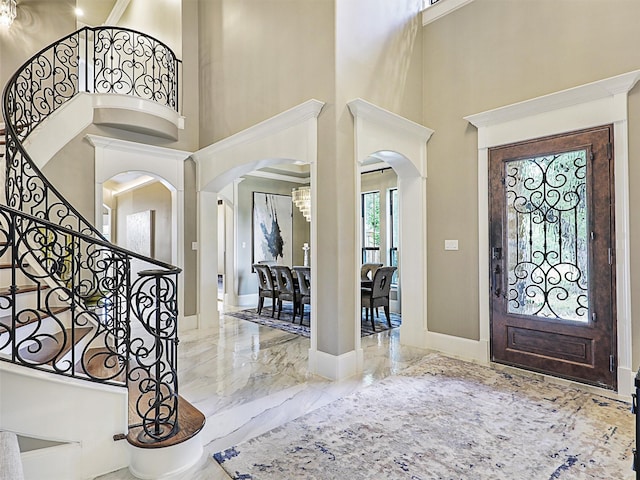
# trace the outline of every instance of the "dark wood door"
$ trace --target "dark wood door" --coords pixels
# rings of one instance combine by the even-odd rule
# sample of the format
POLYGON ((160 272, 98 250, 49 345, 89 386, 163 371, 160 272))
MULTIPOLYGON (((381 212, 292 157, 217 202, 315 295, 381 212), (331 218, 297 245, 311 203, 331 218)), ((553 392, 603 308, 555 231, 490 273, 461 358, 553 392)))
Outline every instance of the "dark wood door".
POLYGON ((494 361, 613 389, 616 385, 615 258, 614 242, 612 125, 493 148, 489 152, 490 211, 491 353, 494 361))

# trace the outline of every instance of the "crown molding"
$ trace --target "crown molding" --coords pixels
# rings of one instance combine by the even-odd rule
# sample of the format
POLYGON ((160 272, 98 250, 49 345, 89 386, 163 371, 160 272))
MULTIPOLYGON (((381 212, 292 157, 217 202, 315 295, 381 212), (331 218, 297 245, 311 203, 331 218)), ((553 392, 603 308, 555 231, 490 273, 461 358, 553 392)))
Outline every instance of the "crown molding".
POLYGON ((620 94, 625 94, 633 88, 640 78, 640 70, 636 70, 627 73, 539 97, 464 117, 470 123, 479 128, 500 124, 515 120, 582 104, 614 96, 620 94))
POLYGON ((416 137, 420 140, 426 142, 435 131, 375 105, 360 98, 348 102, 348 106, 354 118, 362 118, 404 132, 416 137))
POLYGON ((472 2, 474 0, 439 0, 438 2, 425 8, 422 13, 422 22, 423 26, 433 22, 466 5, 472 2))
POLYGON ((261 171, 263 170, 256 170, 244 176, 256 177, 274 180, 278 181, 282 181, 300 184, 310 184, 310 177, 298 177, 290 175, 261 171))
POLYGON ((276 132, 284 130, 292 126, 297 125, 311 118, 317 118, 325 103, 315 99, 311 99, 301 104, 283 112, 244 130, 219 141, 204 148, 194 153, 193 157, 197 160, 202 160, 210 157, 214 154, 219 152, 239 145, 243 145, 269 136, 276 132))
POLYGON ((115 138, 107 137, 91 134, 87 134, 85 137, 93 147, 108 149, 123 152, 128 152, 138 154, 152 155, 157 158, 179 161, 184 160, 191 156, 191 152, 152 145, 128 141, 115 138))
POLYGON ((131 0, 117 0, 109 15, 105 21, 103 25, 108 26, 113 25, 117 25, 129 4, 131 0))

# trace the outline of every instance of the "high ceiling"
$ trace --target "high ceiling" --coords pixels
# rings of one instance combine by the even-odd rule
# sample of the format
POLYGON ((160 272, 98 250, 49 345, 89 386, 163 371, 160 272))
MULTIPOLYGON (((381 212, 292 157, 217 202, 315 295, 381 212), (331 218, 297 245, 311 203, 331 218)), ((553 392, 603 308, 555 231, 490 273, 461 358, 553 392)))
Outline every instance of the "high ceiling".
POLYGON ((96 26, 104 24, 117 2, 117 0, 77 0, 76 4, 84 13, 82 17, 77 19, 80 23, 92 26, 96 26))

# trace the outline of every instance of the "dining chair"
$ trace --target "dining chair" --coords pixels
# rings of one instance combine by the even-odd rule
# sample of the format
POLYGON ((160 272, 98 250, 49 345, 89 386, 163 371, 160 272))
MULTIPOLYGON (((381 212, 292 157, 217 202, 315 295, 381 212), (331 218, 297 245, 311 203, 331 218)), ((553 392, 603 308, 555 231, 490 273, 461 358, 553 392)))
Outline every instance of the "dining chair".
POLYGON ((302 325, 304 314, 304 304, 311 304, 311 267, 295 266, 293 269, 297 276, 299 289, 299 300, 300 324, 302 325))
POLYGON ((361 281, 371 281, 377 269, 384 265, 381 263, 364 263, 361 267, 361 281))
POLYGON ((382 267, 377 269, 373 277, 371 288, 367 287, 361 287, 361 307, 366 309, 366 320, 369 320, 369 315, 371 315, 371 323, 373 331, 375 331, 375 324, 373 310, 380 306, 384 307, 385 314, 387 319, 387 323, 390 329, 391 325, 389 306, 389 297, 392 277, 397 267, 392 266, 382 267))
POLYGON ((258 263, 252 265, 258 276, 259 283, 258 286, 258 293, 259 295, 257 311, 258 315, 260 315, 263 307, 265 298, 271 298, 272 308, 272 312, 271 316, 273 319, 276 308, 276 304, 279 294, 278 290, 275 286, 270 267, 266 265, 258 263))
POLYGON ((288 301, 293 303, 293 314, 292 321, 295 322, 295 318, 297 311, 297 307, 299 300, 300 293, 296 287, 290 267, 281 265, 271 266, 271 268, 276 280, 276 287, 278 290, 278 314, 277 318, 280 319, 283 301, 288 301))

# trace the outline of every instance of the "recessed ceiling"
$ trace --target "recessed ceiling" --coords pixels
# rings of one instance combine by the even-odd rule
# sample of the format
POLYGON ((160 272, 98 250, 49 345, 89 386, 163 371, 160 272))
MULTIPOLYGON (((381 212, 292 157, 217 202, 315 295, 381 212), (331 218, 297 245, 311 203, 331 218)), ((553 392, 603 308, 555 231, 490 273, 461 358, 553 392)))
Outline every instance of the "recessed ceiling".
POLYGON ((145 184, 151 183, 157 181, 157 179, 151 176, 137 172, 125 172, 115 176, 103 183, 103 188, 111 191, 115 194, 118 194, 145 184))

